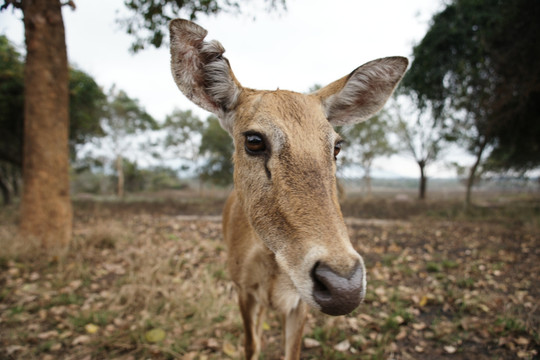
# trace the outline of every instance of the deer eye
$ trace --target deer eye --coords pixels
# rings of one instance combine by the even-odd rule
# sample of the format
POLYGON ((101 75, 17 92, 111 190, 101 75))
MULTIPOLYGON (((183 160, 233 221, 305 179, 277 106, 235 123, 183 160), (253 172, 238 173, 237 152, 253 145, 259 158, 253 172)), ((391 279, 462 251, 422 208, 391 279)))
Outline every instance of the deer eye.
POLYGON ((245 137, 245 148, 248 154, 254 155, 258 155, 266 150, 266 145, 264 140, 262 136, 258 134, 246 134, 245 137))
POLYGON ((342 146, 342 141, 340 141, 336 143, 334 147, 334 158, 338 158, 337 157, 341 150, 342 146))

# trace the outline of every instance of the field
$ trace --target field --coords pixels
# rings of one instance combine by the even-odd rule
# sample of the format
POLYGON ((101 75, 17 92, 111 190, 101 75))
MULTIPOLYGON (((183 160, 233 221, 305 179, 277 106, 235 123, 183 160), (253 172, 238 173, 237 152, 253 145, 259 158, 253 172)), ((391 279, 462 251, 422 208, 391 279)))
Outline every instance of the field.
MULTIPOLYGON (((16 207, 1 208, 0 213, 0 359, 242 359, 243 332, 234 289, 225 270, 226 249, 221 238, 220 213, 224 196, 210 198, 181 193, 134 196, 123 201, 89 198, 75 200, 74 241, 65 253, 41 254, 37 247, 15 236, 16 207)), ((354 197, 344 200, 343 207, 353 245, 365 258, 368 274, 368 289, 365 302, 352 314, 342 317, 330 317, 311 311, 305 330, 302 359, 537 359, 540 352, 540 199, 537 193, 502 195, 493 194, 477 199, 477 205, 465 212, 459 200, 439 199, 422 202, 390 196, 376 196, 369 200, 354 197)), ((279 319, 270 312, 264 326, 264 346, 262 359, 280 359, 282 342, 279 319)))

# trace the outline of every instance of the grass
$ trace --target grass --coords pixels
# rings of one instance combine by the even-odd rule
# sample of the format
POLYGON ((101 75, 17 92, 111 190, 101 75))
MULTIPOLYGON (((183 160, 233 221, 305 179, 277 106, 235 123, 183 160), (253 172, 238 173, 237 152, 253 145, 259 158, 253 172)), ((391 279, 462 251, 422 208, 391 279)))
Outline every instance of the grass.
MULTIPOLYGON (((226 250, 221 240, 219 221, 182 221, 169 211, 174 208, 167 202, 148 206, 132 201, 125 205, 103 202, 96 206, 86 203, 76 209, 74 240, 63 256, 43 252, 39 247, 16 238, 13 222, 15 214, 0 214, 0 249, 6 249, 0 256, 0 357, 20 359, 57 358, 93 358, 214 359, 241 358, 243 331, 234 288, 225 269, 226 250), (157 342, 150 342, 145 334, 155 329, 164 330, 165 338, 157 342), (96 326, 96 332, 89 332, 89 324, 96 326)), ((368 273, 368 288, 365 303, 347 317, 330 317, 311 311, 306 324, 305 337, 320 341, 318 347, 303 350, 301 359, 476 358, 534 358, 540 349, 540 313, 536 306, 539 266, 537 262, 540 246, 534 214, 528 207, 523 214, 511 209, 482 210, 471 221, 457 216, 451 222, 434 216, 427 221, 414 215, 407 222, 383 223, 376 225, 351 225, 349 231, 353 244, 364 256, 368 273), (351 346, 345 350, 335 347, 346 340, 351 346), (494 217, 513 213, 494 222, 494 217)), ((282 357, 281 320, 269 311, 264 332, 263 360, 282 357)), ((203 202, 192 201, 197 212, 203 202)))

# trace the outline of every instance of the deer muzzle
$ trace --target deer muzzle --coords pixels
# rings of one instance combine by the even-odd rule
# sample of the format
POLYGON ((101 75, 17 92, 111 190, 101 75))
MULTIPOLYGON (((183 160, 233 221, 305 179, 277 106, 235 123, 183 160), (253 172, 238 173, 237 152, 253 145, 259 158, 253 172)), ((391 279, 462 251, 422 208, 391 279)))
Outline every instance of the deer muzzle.
POLYGON ((312 269, 311 275, 313 282, 313 297, 316 303, 320 306, 320 310, 326 314, 335 316, 348 314, 356 308, 363 299, 365 291, 365 279, 364 268, 360 263, 356 263, 356 265, 347 276, 340 275, 329 266, 322 262, 317 262, 312 269))

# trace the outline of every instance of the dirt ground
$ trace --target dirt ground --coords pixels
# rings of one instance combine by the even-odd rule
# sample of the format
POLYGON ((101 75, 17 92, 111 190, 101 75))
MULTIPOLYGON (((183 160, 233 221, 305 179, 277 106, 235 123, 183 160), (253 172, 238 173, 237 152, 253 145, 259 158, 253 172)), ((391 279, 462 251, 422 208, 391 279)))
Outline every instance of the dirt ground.
MULTIPOLYGON (((224 198, 185 198, 181 201, 168 199, 139 198, 123 201, 80 199, 75 202, 74 240, 64 254, 43 254, 16 236, 17 208, 0 209, 0 359, 242 359, 243 332, 234 289, 225 270, 226 249, 222 241, 219 214, 224 198)), ((353 245, 365 257, 368 275, 368 289, 365 302, 351 314, 343 317, 329 317, 311 310, 305 332, 301 359, 536 359, 540 351, 540 289, 540 200, 538 196, 526 195, 492 199, 464 212, 460 203, 447 201, 422 202, 380 198, 369 200, 354 198, 344 201, 343 208, 353 245)), ((264 346, 262 359, 281 359, 282 345, 280 320, 270 312, 264 324, 264 346)))

